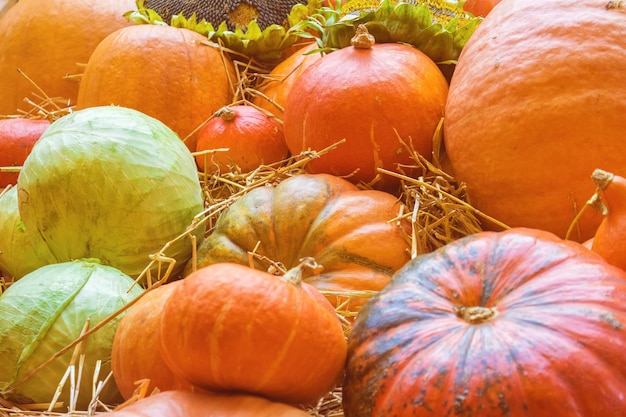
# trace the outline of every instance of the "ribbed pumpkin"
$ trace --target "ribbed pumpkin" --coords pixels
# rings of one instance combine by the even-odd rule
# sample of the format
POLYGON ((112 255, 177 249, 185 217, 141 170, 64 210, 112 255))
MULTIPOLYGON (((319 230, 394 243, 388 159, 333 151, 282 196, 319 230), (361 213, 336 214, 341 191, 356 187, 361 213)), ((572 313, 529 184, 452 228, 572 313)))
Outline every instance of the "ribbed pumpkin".
POLYGON ((110 0, 106 1, 86 0, 21 0, 10 8, 0 21, 0 105, 0 114, 9 115, 18 114, 18 109, 29 111, 33 107, 24 102, 25 97, 39 104, 44 100, 42 93, 24 76, 18 72, 18 68, 37 85, 48 97, 62 99, 60 106, 76 104, 79 84, 76 78, 67 77, 81 74, 83 70, 80 64, 86 64, 91 54, 101 40, 114 31, 131 24, 122 16, 125 12, 137 9, 134 0, 110 0))
MULTIPOLYGON (((626 84, 626 15, 623 3, 600 0, 584 0, 573 2, 554 0, 512 0, 498 4, 475 31, 461 54, 451 82, 444 125, 445 146, 455 177, 466 183, 470 203, 478 209, 510 226, 521 226, 543 229, 564 237, 575 216, 595 191, 589 177, 595 168, 600 167, 620 175, 626 175, 626 141, 623 136, 626 126, 626 89, 617 87, 626 84)), ((581 242, 591 237, 603 217, 588 209, 570 237, 581 242)))
POLYGON ((240 417, 309 417, 306 412, 295 407, 275 402, 256 396, 241 394, 228 395, 224 394, 197 394, 185 391, 168 391, 152 395, 129 405, 119 408, 107 415, 114 417, 240 417))
POLYGON ((149 289, 135 304, 130 307, 120 321, 116 330, 111 353, 111 369, 117 386, 124 400, 130 399, 140 383, 147 380, 148 384, 147 392, 151 394, 155 389, 160 391, 183 390, 192 391, 197 390, 191 383, 173 373, 164 360, 160 348, 161 341, 160 328, 160 322, 163 308, 176 286, 180 285, 181 281, 175 281, 161 286, 149 289))
POLYGON ((391 283, 368 302, 357 318, 349 337, 349 353, 343 391, 345 417, 398 417, 465 416, 498 417, 569 417, 616 416, 626 414, 626 363, 623 359, 626 340, 626 272, 609 265, 598 255, 575 242, 562 240, 547 231, 514 228, 504 232, 483 232, 463 238, 411 261, 395 275, 391 283))
POLYGON ((334 387, 342 378, 346 354, 346 342, 341 322, 327 299, 313 287, 301 281, 301 269, 306 265, 300 265, 281 277, 238 264, 220 263, 199 269, 182 280, 180 285, 174 289, 164 306, 161 321, 161 344, 163 356, 172 370, 194 384, 213 392, 244 392, 287 403, 304 403, 317 401, 334 387))
POLYGON ((206 122, 198 132, 195 158, 200 171, 209 173, 217 171, 222 172, 228 172, 236 167, 242 172, 251 172, 263 164, 267 165, 279 162, 288 157, 289 151, 285 142, 283 127, 280 122, 255 107, 247 105, 234 105, 223 107, 216 112, 210 120, 206 122), (220 150, 215 152, 205 152, 212 150, 220 150))
MULTIPOLYGON (((50 121, 43 119, 11 118, 11 119, 0 119, 0 167, 10 167, 14 166, 21 167, 25 161, 35 143, 43 133, 50 126, 50 121)), ((19 172, 0 172, 0 189, 10 185, 16 185, 19 172)))
POLYGON ((415 166, 410 147, 427 159, 432 158, 433 136, 442 117, 449 85, 437 65, 421 51, 405 44, 395 43, 374 44, 365 26, 361 26, 351 46, 337 50, 316 61, 298 77, 291 89, 284 110, 284 126, 287 145, 293 155, 309 149, 318 151, 346 139, 337 148, 306 164, 309 173, 327 173, 345 177, 352 182, 372 183, 375 188, 393 192, 398 189, 398 181, 392 176, 380 174, 377 167, 399 172, 399 165, 415 166))
POLYGON ((317 43, 313 42, 299 48, 285 59, 275 66, 266 76, 262 77, 257 88, 259 94, 255 95, 252 100, 253 104, 267 111, 282 120, 284 108, 287 100, 288 95, 298 77, 313 63, 323 56, 321 53, 312 53, 312 51, 318 48, 317 43))
POLYGON ((591 240, 591 249, 599 254, 611 264, 626 270, 626 179, 600 169, 596 169, 592 175, 593 182, 596 184, 601 203, 599 206, 604 217, 591 240))
POLYGON ((190 151, 195 151, 196 136, 187 137, 193 132, 218 109, 232 102, 233 95, 232 84, 236 82, 233 64, 217 44, 210 42, 206 37, 194 31, 163 25, 144 24, 131 26, 114 32, 102 41, 94 51, 86 66, 81 80, 77 104, 78 109, 113 104, 138 110, 161 121, 177 133, 185 142, 190 151))
MULTIPOLYGON (((352 291, 378 291, 388 283, 392 274, 410 259, 407 235, 410 226, 405 221, 397 222, 392 221, 401 212, 402 204, 392 195, 378 190, 361 190, 346 180, 327 174, 300 174, 284 180, 274 187, 265 187, 253 189, 230 206, 219 218, 212 232, 197 249, 197 268, 221 262, 230 262, 247 265, 252 261, 258 270, 267 270, 271 261, 282 264, 286 270, 297 266, 302 258, 313 257, 323 268, 322 272, 306 274, 304 281, 327 293, 332 304, 338 306, 347 300, 340 294, 352 291), (249 253, 255 253, 258 257, 251 257, 249 253)), ((356 298, 343 308, 355 314, 364 299, 356 298)), ((190 263, 187 270, 194 266, 190 263)))

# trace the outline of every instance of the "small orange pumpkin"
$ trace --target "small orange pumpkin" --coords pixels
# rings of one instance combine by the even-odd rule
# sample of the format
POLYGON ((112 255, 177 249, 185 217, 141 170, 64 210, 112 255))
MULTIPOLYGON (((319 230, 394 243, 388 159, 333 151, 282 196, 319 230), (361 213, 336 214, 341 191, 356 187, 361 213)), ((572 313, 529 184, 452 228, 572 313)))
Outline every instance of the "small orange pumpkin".
POLYGON ((235 394, 231 395, 208 393, 194 393, 186 391, 166 391, 143 398, 129 405, 119 407, 107 416, 114 417, 310 417, 306 412, 295 407, 277 402, 273 402, 260 397, 242 394, 235 394))
POLYGON ((195 158, 200 171, 207 172, 229 172, 234 165, 244 172, 250 172, 263 164, 268 165, 288 158, 289 152, 285 142, 282 124, 274 118, 267 115, 253 106, 243 105, 222 106, 214 115, 198 132, 195 158), (207 153, 203 151, 224 148, 228 150, 207 153))
POLYGON ((82 75, 77 102, 78 109, 112 104, 138 110, 163 122, 178 134, 192 153, 196 147, 196 137, 192 133, 219 108, 231 103, 233 97, 232 84, 236 81, 234 67, 230 59, 221 51, 219 46, 200 34, 191 30, 162 25, 140 24, 118 30, 106 37, 93 52, 82 75))
POLYGON ((147 290, 135 304, 130 307, 120 321, 114 337, 111 356, 111 367, 114 379, 122 397, 126 400, 131 399, 141 380, 149 380, 147 392, 176 390, 195 390, 194 386, 183 378, 174 374, 163 359, 161 352, 160 321, 164 305, 176 287, 182 281, 174 281, 167 284, 147 290))
POLYGON ((592 250, 598 253, 611 264, 626 270, 626 180, 625 178, 603 170, 597 169, 592 173, 592 178, 598 189, 598 194, 601 202, 600 206, 603 213, 604 217, 590 242, 592 250))
POLYGON ((463 10, 464 10, 476 16, 486 17, 490 12, 501 0, 466 0, 463 4, 463 10))
POLYGON ((304 403, 317 400, 330 391, 341 378, 346 355, 346 341, 340 321, 329 302, 313 287, 301 281, 301 265, 282 277, 237 264, 217 263, 197 270, 182 280, 166 302, 161 319, 161 345, 165 360, 174 371, 195 385, 214 392, 243 392, 255 394, 277 401, 289 403, 304 403))
MULTIPOLYGON (((50 120, 42 119, 13 118, 13 119, 0 119, 0 167, 22 166, 37 140, 50 125, 50 120)), ((0 172, 0 189, 17 183, 19 172, 0 172)))
POLYGON ((317 152, 345 139, 337 148, 311 161, 306 168, 311 173, 326 173, 344 177, 352 182, 371 184, 375 188, 393 192, 397 191, 399 182, 395 177, 380 174, 376 169, 381 168, 398 172, 401 166, 409 173, 405 166, 416 166, 411 149, 428 159, 432 159, 433 137, 442 117, 448 90, 448 83, 438 66, 427 56, 417 49, 406 44, 394 43, 375 44, 364 26, 360 26, 351 46, 334 51, 313 63, 296 80, 287 98, 284 111, 285 138, 292 155, 309 149, 317 152))

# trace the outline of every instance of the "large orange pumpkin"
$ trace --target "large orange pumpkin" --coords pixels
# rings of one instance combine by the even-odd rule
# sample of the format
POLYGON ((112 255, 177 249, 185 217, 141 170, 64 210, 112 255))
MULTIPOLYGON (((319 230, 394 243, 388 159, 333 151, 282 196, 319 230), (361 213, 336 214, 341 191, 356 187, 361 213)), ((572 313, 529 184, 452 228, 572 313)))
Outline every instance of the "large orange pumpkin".
POLYGON ((441 416, 496 417, 592 417, 626 415, 626 363, 623 359, 626 341, 626 272, 608 264, 598 255, 576 242, 562 240, 547 231, 514 228, 504 232, 483 232, 463 238, 411 261, 395 275, 391 283, 368 303, 357 318, 349 337, 349 351, 343 390, 345 417, 424 417, 441 416))
POLYGON ((77 104, 78 109, 113 104, 138 110, 165 123, 183 139, 191 151, 195 151, 195 135, 186 138, 216 111, 233 100, 233 86, 236 80, 232 62, 216 44, 194 31, 162 25, 132 25, 117 31, 106 37, 94 51, 86 66, 81 80, 77 104))
MULTIPOLYGON (((392 274, 410 259, 408 239, 409 225, 406 220, 398 222, 392 221, 401 213, 402 205, 392 194, 376 190, 361 190, 346 180, 327 174, 300 174, 284 180, 274 187, 255 188, 240 198, 221 214, 212 232, 197 249, 197 268, 217 263, 230 262, 247 265, 252 261, 258 270, 267 270, 272 261, 288 269, 295 267, 304 257, 312 257, 324 268, 320 272, 306 274, 304 281, 325 292, 333 305, 350 315, 355 315, 364 298, 344 296, 352 292, 379 291, 388 283, 392 274)), ((188 272, 194 267, 191 261, 187 267, 188 272)))
POLYGON ((449 85, 437 65, 421 51, 408 45, 397 43, 373 44, 366 33, 357 33, 354 45, 333 52, 316 61, 297 78, 287 98, 284 111, 285 138, 292 155, 309 149, 319 151, 345 139, 337 148, 307 164, 307 170, 312 173, 326 173, 342 176, 355 183, 370 183, 377 189, 396 191, 399 184, 395 177, 378 173, 377 167, 399 172, 399 165, 416 165, 410 147, 427 159, 432 159, 433 136, 442 117, 449 85))
MULTIPOLYGON (((466 184, 470 202, 478 209, 510 226, 522 226, 544 229, 563 237, 577 214, 595 191, 589 177, 595 168, 600 167, 620 175, 626 175, 626 117, 626 55, 626 15, 623 3, 602 0, 584 0, 573 2, 554 0, 511 0, 498 4, 475 31, 462 52, 451 82, 444 125, 445 146, 454 174, 466 184)), ((591 237, 601 220, 601 216, 587 209, 571 237, 582 242, 591 237)))
POLYGON ((182 280, 180 285, 174 289, 164 306, 161 318, 161 346, 165 360, 174 371, 196 385, 214 392, 244 392, 287 403, 304 403, 317 401, 326 394, 341 380, 346 354, 346 342, 341 322, 328 300, 313 287, 301 281, 301 266, 280 277, 242 265, 225 263, 218 263, 199 269, 182 280))
POLYGON ((76 104, 79 85, 77 79, 69 77, 79 75, 83 70, 80 64, 86 64, 91 54, 101 40, 114 31, 131 24, 122 16, 125 12, 137 9, 134 0, 21 0, 10 8, 0 21, 0 114, 18 114, 18 109, 29 111, 33 107, 23 101, 26 97, 39 105, 43 100, 42 93, 26 77, 29 77, 48 97, 63 99, 58 105, 62 107, 76 104), (26 76, 19 73, 19 68, 26 76))

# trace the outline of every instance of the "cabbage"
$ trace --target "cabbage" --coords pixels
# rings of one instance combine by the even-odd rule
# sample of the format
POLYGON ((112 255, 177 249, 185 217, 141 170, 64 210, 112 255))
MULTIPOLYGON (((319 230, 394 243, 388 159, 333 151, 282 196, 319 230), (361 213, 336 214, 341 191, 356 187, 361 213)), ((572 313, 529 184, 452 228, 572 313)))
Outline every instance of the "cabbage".
POLYGON ((10 187, 0 194, 0 270, 5 276, 18 279, 40 267, 57 261, 41 239, 35 239, 25 228, 19 214, 18 208, 17 187, 10 187))
MULTIPOLYGON (((95 257, 133 277, 140 274, 150 261, 149 256, 159 251, 164 245, 180 235, 191 225, 195 216, 203 211, 203 197, 194 158, 182 140, 163 123, 136 110, 115 106, 102 106, 76 111, 53 122, 36 144, 27 158, 18 177, 18 198, 20 215, 27 229, 35 230, 46 243, 58 262, 95 257)), ((179 271, 191 257, 192 250, 191 239, 187 237, 172 244, 165 255, 176 259, 179 271)), ((195 234, 200 239, 205 231, 197 228, 195 234)))
MULTIPOLYGON (((92 328, 142 293, 142 289, 135 285, 129 292, 134 280, 115 268, 99 264, 94 260, 80 260, 71 262, 46 265, 26 275, 10 286, 0 297, 0 389, 8 398, 21 402, 51 403, 58 385, 69 366, 73 348, 23 382, 15 385, 39 366, 78 338, 88 318, 92 328)), ((94 372, 98 360, 102 362, 98 380, 103 381, 110 373, 110 358, 114 334, 122 315, 119 315, 87 338, 84 367, 78 391, 77 409, 86 409, 93 395, 92 389, 94 372)), ((105 404, 119 401, 119 393, 114 382, 107 382, 100 398, 105 404)), ((59 399, 69 406, 69 392, 70 384, 68 380, 59 399)))

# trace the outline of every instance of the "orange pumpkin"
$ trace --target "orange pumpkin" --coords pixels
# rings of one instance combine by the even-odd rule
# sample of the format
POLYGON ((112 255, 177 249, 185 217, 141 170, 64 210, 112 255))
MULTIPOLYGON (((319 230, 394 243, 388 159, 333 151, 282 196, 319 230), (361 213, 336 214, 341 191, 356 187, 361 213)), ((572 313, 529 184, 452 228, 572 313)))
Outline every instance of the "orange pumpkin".
MULTIPOLYGON (((50 125, 50 120, 42 119, 13 118, 15 119, 0 119, 0 167, 22 166, 37 140, 50 125)), ((0 172, 0 189, 17 183, 18 172, 0 172)))
POLYGON ((267 400, 263 398, 250 395, 238 394, 233 395, 205 393, 201 394, 184 391, 168 391, 152 395, 118 409, 106 415, 112 417, 310 417, 306 412, 292 406, 267 400))
POLYGON ((253 171, 263 164, 268 165, 288 158, 289 152, 285 142, 282 124, 277 120, 254 107, 246 105, 234 105, 224 107, 217 111, 211 119, 199 130, 196 147, 197 154, 195 158, 200 171, 207 172, 229 172, 235 165, 243 172, 253 171), (202 153, 204 151, 213 150, 222 148, 222 151, 202 153))
POLYGON ((410 147, 427 159, 432 159, 433 136, 442 117, 449 85, 438 66, 421 51, 408 45, 396 43, 374 44, 365 27, 361 26, 351 46, 337 50, 316 61, 297 78, 287 99, 284 112, 285 138, 292 155, 309 149, 318 151, 346 139, 337 148, 306 164, 309 173, 327 173, 345 177, 352 182, 372 184, 375 188, 393 192, 397 191, 399 182, 392 176, 379 174, 377 167, 399 172, 399 165, 415 165, 410 147))
POLYGON ((592 175, 593 182, 596 184, 601 203, 601 211, 604 217, 590 242, 591 249, 599 254, 611 264, 626 270, 626 178, 598 169, 596 169, 592 175))
POLYGON ((78 79, 70 77, 82 73, 81 64, 86 64, 91 54, 101 40, 114 31, 131 24, 122 16, 125 12, 137 9, 134 0, 110 0, 103 2, 95 0, 20 0, 5 13, 0 20, 0 101, 0 114, 18 114, 20 109, 30 111, 32 107, 24 102, 25 97, 40 105, 44 99, 37 86, 49 97, 62 100, 56 104, 62 107, 75 105, 79 87, 78 79), (32 84, 27 78, 31 79, 36 85, 32 84), (19 68, 26 76, 19 73, 19 68))
POLYGON ((106 37, 94 51, 88 62, 81 80, 77 104, 78 109, 113 104, 138 110, 163 122, 178 134, 192 152, 196 149, 196 136, 191 134, 218 109, 230 103, 233 98, 232 83, 236 82, 233 64, 216 44, 194 31, 163 25, 152 25, 145 24, 131 26, 117 31, 106 37))
POLYGON ((466 0, 463 4, 463 9, 468 12, 476 16, 486 17, 490 12, 501 0, 466 0))
MULTIPOLYGON (((197 268, 221 262, 230 262, 247 265, 252 261, 258 270, 267 270, 270 265, 267 260, 283 265, 286 270, 297 266, 302 258, 311 257, 324 267, 322 271, 307 274, 304 280, 326 294, 333 305, 340 308, 349 316, 356 314, 366 297, 345 297, 346 293, 362 291, 379 291, 388 283, 392 274, 411 258, 407 235, 411 227, 406 220, 396 222, 391 221, 401 213, 403 206, 392 194, 375 190, 361 190, 346 180, 327 174, 301 174, 286 179, 274 187, 265 187, 253 189, 233 203, 219 218, 211 233, 197 249, 197 268)), ((187 273, 195 266, 190 262, 187 266, 187 273)))
POLYGON ((131 399, 141 380, 149 380, 147 392, 177 390, 197 390, 193 385, 181 377, 174 374, 163 359, 160 348, 161 341, 160 332, 160 323, 163 307, 175 288, 181 281, 172 282, 146 291, 136 303, 130 307, 120 321, 114 337, 111 356, 111 367, 114 379, 122 397, 126 400, 131 399))
POLYGON ((302 282, 299 267, 281 277, 238 264, 218 263, 197 270, 182 280, 180 285, 174 289, 163 310, 161 321, 161 344, 164 357, 173 371, 196 385, 213 392, 245 392, 288 403, 304 403, 317 400, 330 391, 341 378, 346 354, 346 342, 340 321, 327 300, 314 287, 302 282))
POLYGON ((312 64, 322 57, 321 53, 310 53, 314 50, 318 48, 317 43, 313 42, 301 47, 275 66, 266 76, 262 77, 257 89, 259 94, 255 95, 252 100, 253 104, 269 112, 278 118, 282 120, 284 109, 288 95, 298 77, 312 64))
MULTIPOLYGON (((566 2, 555 0, 509 0, 500 3, 478 27, 462 51, 451 82, 444 124, 444 143, 453 172, 459 180, 465 182, 470 203, 478 209, 512 227, 521 226, 548 230, 564 238, 577 214, 595 190, 588 177, 598 166, 620 175, 626 175, 626 141, 622 139, 626 126, 626 89, 615 87, 626 85, 626 15, 620 2, 593 0, 566 2)), ((570 238, 583 242, 593 235, 603 216, 587 209, 570 238)))

